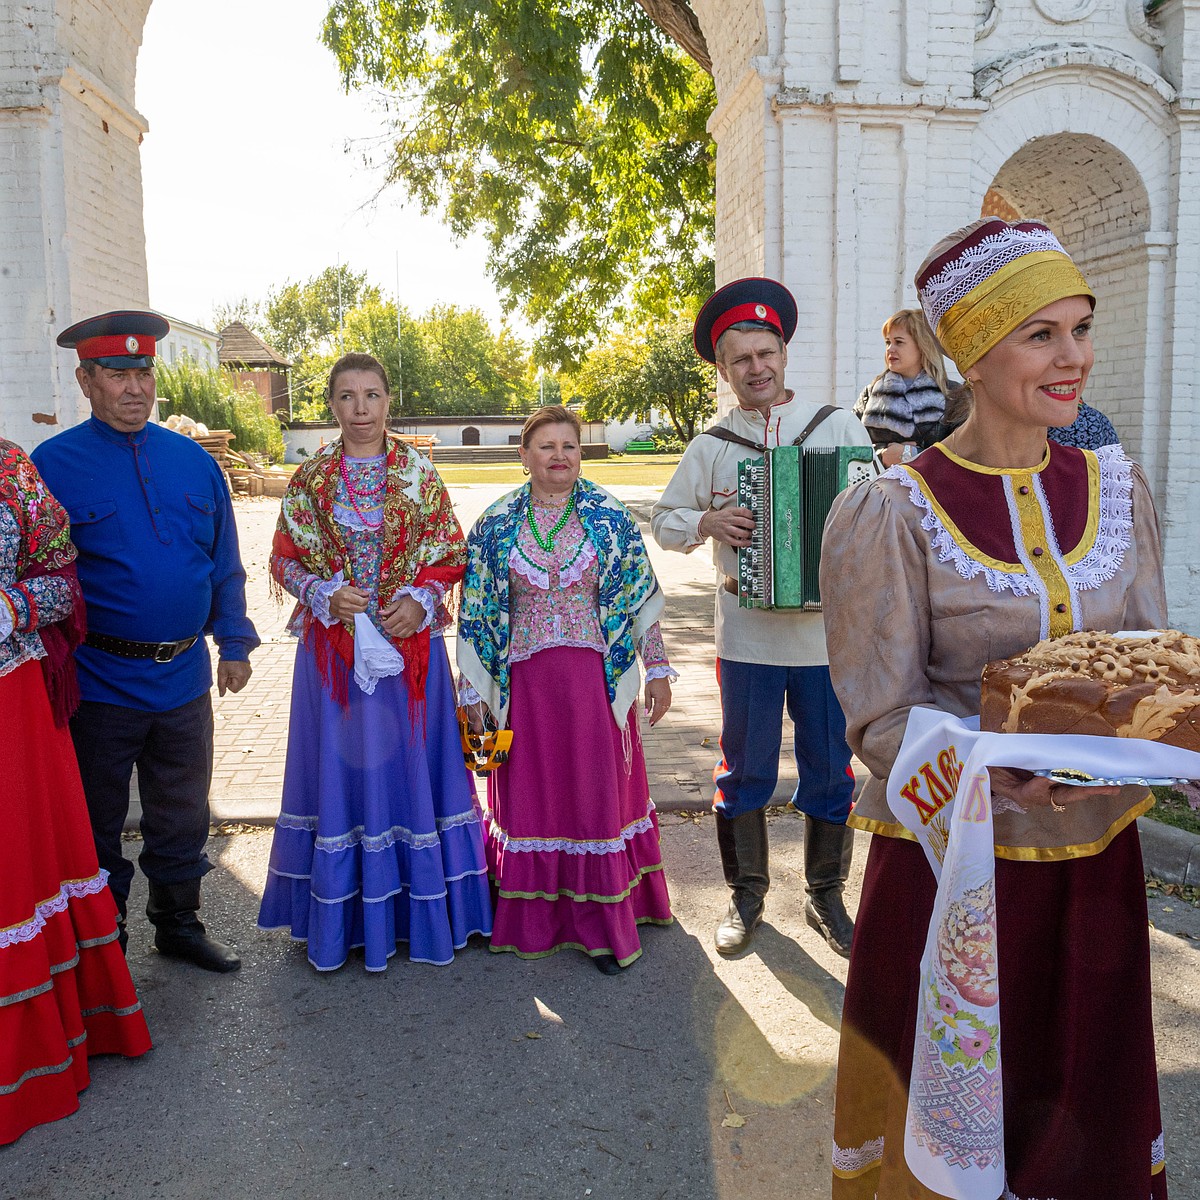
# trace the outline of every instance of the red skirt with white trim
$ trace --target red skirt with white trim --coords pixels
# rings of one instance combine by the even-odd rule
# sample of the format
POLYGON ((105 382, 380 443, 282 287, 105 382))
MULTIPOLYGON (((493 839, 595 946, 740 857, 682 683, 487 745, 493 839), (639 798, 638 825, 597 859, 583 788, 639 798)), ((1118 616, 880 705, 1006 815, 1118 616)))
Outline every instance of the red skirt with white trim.
POLYGON ((6 776, 0 789, 0 1144, 12 1142, 32 1127, 67 1116, 79 1107, 78 1095, 89 1084, 88 1056, 98 1054, 142 1055, 151 1047, 148 1029, 118 940, 116 907, 97 862, 85 800, 69 732, 54 725, 40 666, 31 660, 0 678, 0 762, 6 776))

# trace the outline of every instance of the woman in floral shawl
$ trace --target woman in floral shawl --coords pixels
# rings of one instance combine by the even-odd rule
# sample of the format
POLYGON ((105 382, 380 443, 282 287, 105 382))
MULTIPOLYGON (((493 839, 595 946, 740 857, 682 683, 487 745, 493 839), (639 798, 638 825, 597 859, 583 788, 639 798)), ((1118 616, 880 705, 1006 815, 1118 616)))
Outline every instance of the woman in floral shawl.
POLYGON ((458 641, 461 698, 477 732, 488 719, 513 730, 509 760, 488 777, 487 863, 499 890, 492 949, 535 958, 568 947, 584 950, 605 974, 615 974, 640 956, 639 923, 669 924, 671 917, 635 705, 639 690, 638 653, 646 668, 645 706, 651 726, 664 715, 671 702, 670 669, 657 623, 664 602, 636 524, 626 509, 603 490, 580 478, 580 426, 574 415, 557 405, 531 415, 522 431, 521 457, 531 481, 489 507, 471 531, 458 641))
POLYGON ((0 440, 0 751, 6 775, 0 793, 0 1035, 0 1144, 10 1143, 33 1126, 61 1118, 79 1108, 78 1094, 89 1085, 88 1056, 96 1054, 142 1055, 150 1046, 149 1032, 121 951, 116 907, 97 862, 84 795, 67 722, 79 699, 71 654, 84 634, 84 609, 76 578, 67 518, 24 453, 11 442, 0 440))
POLYGON ((409 959, 445 965, 473 933, 490 934, 491 915, 479 817, 457 730, 452 682, 442 637, 466 560, 463 535, 438 474, 423 456, 385 432, 390 398, 385 368, 369 355, 347 354, 333 366, 328 385, 329 404, 342 432, 339 441, 298 468, 284 497, 271 557, 272 580, 298 600, 289 628, 298 638, 282 809, 277 821, 259 926, 289 929, 294 939, 307 941, 309 961, 319 970, 337 970, 353 948, 363 947, 367 971, 382 971, 401 940, 408 943, 409 959))

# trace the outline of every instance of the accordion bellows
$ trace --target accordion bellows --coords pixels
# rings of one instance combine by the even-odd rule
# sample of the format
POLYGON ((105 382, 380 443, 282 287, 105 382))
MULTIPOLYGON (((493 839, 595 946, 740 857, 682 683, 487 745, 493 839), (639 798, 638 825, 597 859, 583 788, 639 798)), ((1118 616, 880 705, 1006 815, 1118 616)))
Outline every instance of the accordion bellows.
POLYGON ((738 551, 738 596, 742 607, 820 610, 819 565, 824 526, 835 497, 848 486, 874 476, 870 446, 808 447, 790 445, 767 450, 761 459, 742 461, 738 468, 738 504, 754 513, 755 529, 751 545, 738 551))

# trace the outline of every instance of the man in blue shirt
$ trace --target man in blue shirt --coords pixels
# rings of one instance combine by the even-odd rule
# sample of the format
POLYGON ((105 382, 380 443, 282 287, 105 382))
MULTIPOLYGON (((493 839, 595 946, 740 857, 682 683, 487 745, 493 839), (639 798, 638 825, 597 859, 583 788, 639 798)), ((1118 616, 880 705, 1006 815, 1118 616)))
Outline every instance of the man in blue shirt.
POLYGON ((230 496, 218 464, 199 445, 150 421, 155 401, 154 342, 169 330, 168 322, 151 312, 112 312, 77 323, 58 336, 57 345, 76 349, 81 361, 75 376, 93 411, 89 420, 42 443, 32 456, 50 489, 68 511, 87 611, 88 636, 76 654, 82 702, 71 726, 100 860, 122 917, 121 937, 134 867, 122 855, 121 834, 128 811, 132 768, 137 765, 142 814, 143 849, 138 861, 149 883, 148 911, 159 952, 220 972, 236 970, 241 960, 232 948, 208 936, 198 917, 201 878, 211 867, 205 851, 209 825, 208 795, 213 756, 212 673, 205 635, 211 633, 219 649, 218 694, 241 691, 251 676, 249 654, 260 642, 246 613, 245 582, 230 496))

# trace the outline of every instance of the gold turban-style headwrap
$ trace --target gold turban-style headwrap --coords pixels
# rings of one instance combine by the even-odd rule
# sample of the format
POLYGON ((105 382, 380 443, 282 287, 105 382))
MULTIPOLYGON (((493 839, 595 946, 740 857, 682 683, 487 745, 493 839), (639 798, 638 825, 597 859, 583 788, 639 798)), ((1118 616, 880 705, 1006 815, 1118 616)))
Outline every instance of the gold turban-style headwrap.
POLYGON ((1087 296, 1095 306, 1095 294, 1049 228, 1040 222, 1024 221, 1010 224, 996 217, 973 223, 939 243, 915 277, 918 294, 928 322, 948 355, 964 375, 979 359, 1029 317, 1057 300, 1076 295, 1087 296))

